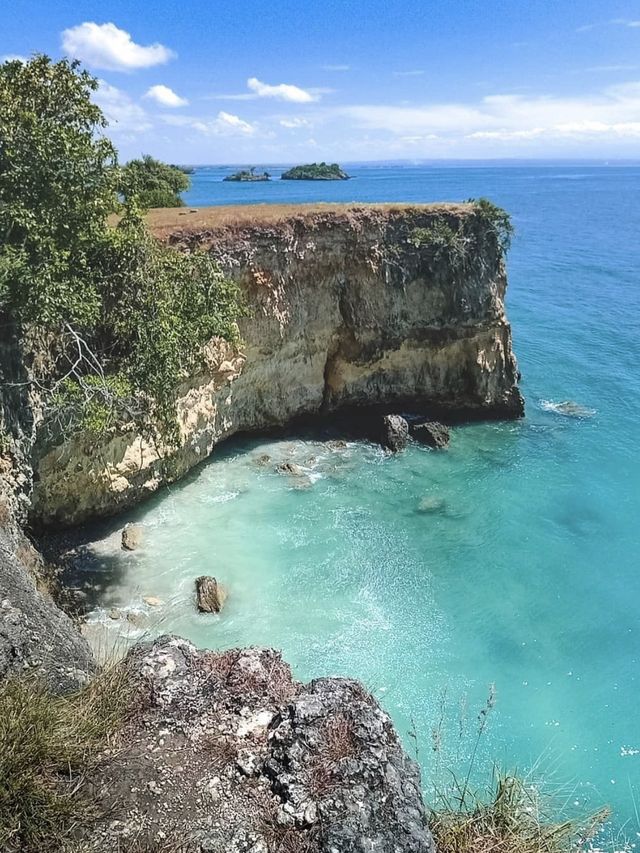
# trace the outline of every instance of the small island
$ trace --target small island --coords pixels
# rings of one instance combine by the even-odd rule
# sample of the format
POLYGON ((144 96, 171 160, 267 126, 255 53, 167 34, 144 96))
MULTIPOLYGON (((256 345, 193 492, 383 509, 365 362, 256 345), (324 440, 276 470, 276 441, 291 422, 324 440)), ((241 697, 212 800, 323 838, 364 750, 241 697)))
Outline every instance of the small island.
POLYGON ((241 170, 223 178, 223 181, 246 182, 256 182, 269 181, 271 177, 269 173, 265 171, 261 174, 255 174, 255 167, 252 167, 248 170, 241 170))
POLYGON ((345 172, 341 168, 337 163, 329 164, 323 162, 296 166, 281 174, 281 179, 288 180, 314 180, 318 181, 339 180, 347 180, 351 177, 345 172))

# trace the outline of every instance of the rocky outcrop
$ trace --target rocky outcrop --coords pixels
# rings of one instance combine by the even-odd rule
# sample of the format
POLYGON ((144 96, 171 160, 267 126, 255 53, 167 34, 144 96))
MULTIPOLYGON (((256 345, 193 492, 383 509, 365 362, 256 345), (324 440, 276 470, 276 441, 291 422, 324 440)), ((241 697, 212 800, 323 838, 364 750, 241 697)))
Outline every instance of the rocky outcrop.
POLYGON ((237 432, 259 430, 288 423, 297 418, 368 407, 455 417, 517 417, 523 413, 510 330, 503 308, 506 278, 502 252, 489 226, 477 218, 471 205, 411 207, 393 206, 336 207, 305 212, 303 208, 200 211, 181 229, 179 218, 157 230, 179 250, 206 249, 241 286, 249 313, 241 322, 242 347, 236 348, 214 340, 207 350, 205 370, 182 385, 178 409, 183 444, 167 463, 162 447, 133 432, 121 431, 96 445, 95 440, 79 436, 52 448, 40 442, 36 451, 32 515, 38 521, 72 523, 134 504, 169 480, 177 478, 212 452, 216 443, 237 432), (463 265, 412 238, 415 231, 426 232, 436 221, 463 229, 471 249, 463 265))
POLYGON ((404 449, 408 443, 409 439, 409 426, 406 420, 402 417, 398 415, 386 415, 382 419, 380 439, 380 443, 386 448, 394 452, 404 449))
POLYGON ((42 577, 42 559, 13 522, 5 505, 0 504, 4 516, 0 522, 0 680, 7 675, 37 675, 56 693, 74 689, 85 683, 94 669, 93 659, 87 643, 69 617, 58 608, 47 593, 42 577))
POLYGON ((121 742, 105 754, 96 774, 85 782, 107 816, 76 834, 79 850, 109 853, 135 841, 136 849, 174 849, 220 853, 264 853, 293 850, 308 853, 433 853, 421 792, 418 766, 405 754, 389 718, 359 683, 344 679, 319 679, 306 686, 293 682, 289 668, 275 651, 254 649, 232 650, 220 653, 197 651, 189 642, 173 637, 165 637, 130 652, 129 662, 145 696, 143 706, 122 735, 121 742))

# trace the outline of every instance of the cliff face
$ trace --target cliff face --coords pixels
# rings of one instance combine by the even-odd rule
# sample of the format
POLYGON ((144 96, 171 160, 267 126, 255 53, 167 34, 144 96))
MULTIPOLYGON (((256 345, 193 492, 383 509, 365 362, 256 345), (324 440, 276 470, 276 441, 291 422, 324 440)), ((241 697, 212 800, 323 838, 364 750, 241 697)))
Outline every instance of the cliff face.
POLYGON ((166 465, 161 449, 133 433, 120 433, 96 445, 82 435, 52 449, 36 450, 32 512, 37 521, 72 523, 133 504, 171 478, 176 478, 211 453, 216 443, 234 433, 281 425, 299 416, 330 413, 346 407, 380 406, 431 411, 441 416, 518 417, 523 411, 509 326, 504 313, 506 278, 502 254, 486 223, 477 219, 469 205, 410 207, 376 206, 305 211, 298 208, 281 211, 207 211, 155 223, 157 232, 182 251, 205 247, 242 287, 249 314, 240 324, 243 344, 238 350, 214 340, 208 349, 206 370, 180 388, 179 415, 183 444, 166 465), (463 230, 471 247, 463 262, 439 247, 416 245, 413 234, 431 227, 436 220, 463 230))

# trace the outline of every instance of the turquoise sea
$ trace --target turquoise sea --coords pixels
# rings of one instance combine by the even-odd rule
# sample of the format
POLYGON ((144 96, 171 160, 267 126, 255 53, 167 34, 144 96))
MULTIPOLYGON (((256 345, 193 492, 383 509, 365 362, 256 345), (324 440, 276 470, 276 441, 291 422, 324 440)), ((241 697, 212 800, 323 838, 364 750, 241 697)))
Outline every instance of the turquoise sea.
POLYGON ((365 442, 339 448, 311 436, 230 441, 195 473, 130 516, 148 526, 145 550, 121 557, 103 604, 144 608, 142 596, 159 596, 155 631, 175 630, 210 648, 260 643, 281 648, 300 679, 336 673, 358 677, 375 692, 423 763, 427 798, 433 783, 442 784, 448 767, 464 778, 474 748, 479 712, 495 689, 495 700, 471 775, 486 780, 494 763, 539 777, 572 809, 610 803, 616 810, 615 824, 633 838, 640 830, 640 338, 640 166, 563 164, 554 165, 348 166, 355 179, 344 183, 232 184, 220 180, 230 169, 198 168, 186 200, 189 205, 266 202, 458 200, 485 195, 511 212, 517 232, 509 258, 508 308, 528 411, 523 422, 455 427, 450 450, 439 453, 415 446, 393 459, 365 442), (197 616, 192 603, 193 578, 201 573, 217 575, 232 591, 221 617, 197 616), (299 462, 309 474, 305 489, 256 460, 263 454, 299 462), (561 413, 555 405, 569 399, 583 407, 580 418, 561 413))

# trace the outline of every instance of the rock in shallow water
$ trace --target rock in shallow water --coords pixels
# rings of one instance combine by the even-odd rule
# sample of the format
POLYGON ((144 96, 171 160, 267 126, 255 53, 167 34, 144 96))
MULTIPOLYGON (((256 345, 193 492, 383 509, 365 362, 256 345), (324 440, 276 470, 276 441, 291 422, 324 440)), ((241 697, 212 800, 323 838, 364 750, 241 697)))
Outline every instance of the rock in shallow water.
POLYGON ((450 432, 448 427, 436 421, 426 421, 428 422, 418 423, 411 426, 411 436, 417 441, 428 446, 439 449, 447 447, 450 441, 450 432))
POLYGON ((215 578, 207 576, 202 576, 197 578, 195 582, 196 588, 196 599, 197 607, 200 612, 213 613, 219 613, 224 605, 227 597, 227 592, 224 586, 218 583, 215 578))
POLYGON ((134 524, 125 526, 122 533, 122 547, 124 550, 131 551, 138 549, 143 543, 143 529, 141 525, 132 525, 134 524))
POLYGON ((381 435, 381 444, 386 448, 394 452, 404 449, 408 443, 409 437, 409 427, 407 421, 402 417, 398 415, 387 415, 382 418, 381 435))

